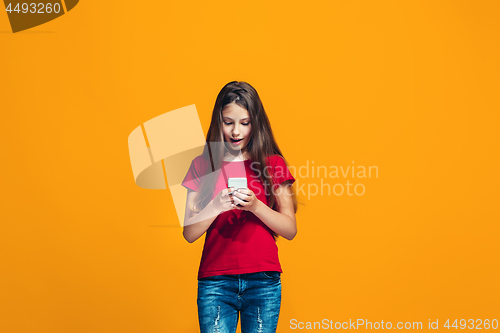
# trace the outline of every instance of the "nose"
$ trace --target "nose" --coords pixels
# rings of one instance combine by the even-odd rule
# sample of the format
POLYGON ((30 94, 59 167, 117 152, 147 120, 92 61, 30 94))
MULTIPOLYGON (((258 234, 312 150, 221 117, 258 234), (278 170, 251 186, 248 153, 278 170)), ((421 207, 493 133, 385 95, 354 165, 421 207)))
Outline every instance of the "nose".
POLYGON ((240 125, 236 124, 235 125, 232 132, 233 132, 233 136, 238 136, 239 134, 239 126, 240 125))

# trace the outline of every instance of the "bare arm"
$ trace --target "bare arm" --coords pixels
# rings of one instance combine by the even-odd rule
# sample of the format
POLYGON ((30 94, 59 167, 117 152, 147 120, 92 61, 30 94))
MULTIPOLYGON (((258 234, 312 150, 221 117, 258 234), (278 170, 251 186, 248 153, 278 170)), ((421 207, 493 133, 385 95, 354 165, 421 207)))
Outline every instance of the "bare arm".
POLYGON ((228 194, 229 189, 223 189, 205 208, 198 213, 194 213, 190 208, 196 195, 196 191, 188 190, 185 210, 185 214, 183 232, 183 236, 190 244, 202 236, 221 212, 231 209, 231 200, 228 194))
POLYGON ((241 208, 237 207, 235 208, 248 210, 252 212, 264 223, 272 230, 286 239, 291 240, 294 238, 297 232, 297 228, 294 208, 293 205, 293 194, 291 190, 291 186, 285 182, 281 184, 275 194, 278 204, 278 211, 274 210, 255 197, 253 193, 252 194, 254 199, 249 201, 237 200, 241 198, 247 200, 245 193, 249 193, 252 191, 246 190, 240 190, 234 193, 235 202, 245 206, 241 208))

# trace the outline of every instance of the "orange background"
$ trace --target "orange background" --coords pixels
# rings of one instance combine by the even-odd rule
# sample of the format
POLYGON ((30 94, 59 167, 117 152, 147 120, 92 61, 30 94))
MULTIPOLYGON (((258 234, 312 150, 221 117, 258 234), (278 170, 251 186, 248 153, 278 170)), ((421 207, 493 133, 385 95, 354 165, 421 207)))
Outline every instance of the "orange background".
MULTIPOLYGON (((291 319, 302 321, 365 319, 375 322, 422 321, 426 330, 428 320, 499 318, 499 143, 500 5, 498 1, 408 1, 236 2, 130 2, 86 0, 61 18, 22 33, 11 34, 6 12, 0 13, 2 130, 2 216, 0 248, 0 332, 198 332, 196 300, 197 271, 204 238, 190 245, 183 238, 169 190, 145 190, 134 184, 126 140, 131 130, 155 116, 195 103, 206 134, 217 92, 230 80, 243 80, 252 84, 260 94, 280 146, 291 166, 311 164, 330 166, 379 166, 379 178, 350 180, 365 184, 364 196, 299 196, 298 233, 294 241, 278 240, 282 269, 283 297, 278 332, 289 332, 291 319)), ((299 178, 302 184, 320 183, 318 178, 299 178)), ((346 179, 326 179, 331 184, 346 183, 346 179)))

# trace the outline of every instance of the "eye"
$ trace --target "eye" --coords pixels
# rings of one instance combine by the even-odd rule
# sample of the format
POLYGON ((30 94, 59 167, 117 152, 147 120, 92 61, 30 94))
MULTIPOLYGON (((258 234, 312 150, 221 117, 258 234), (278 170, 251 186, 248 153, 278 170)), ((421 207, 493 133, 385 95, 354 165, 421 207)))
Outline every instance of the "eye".
POLYGON ((230 125, 233 123, 229 122, 224 122, 225 125, 230 125))
POLYGON ((242 125, 247 126, 251 123, 249 122, 245 123, 242 123, 242 125))

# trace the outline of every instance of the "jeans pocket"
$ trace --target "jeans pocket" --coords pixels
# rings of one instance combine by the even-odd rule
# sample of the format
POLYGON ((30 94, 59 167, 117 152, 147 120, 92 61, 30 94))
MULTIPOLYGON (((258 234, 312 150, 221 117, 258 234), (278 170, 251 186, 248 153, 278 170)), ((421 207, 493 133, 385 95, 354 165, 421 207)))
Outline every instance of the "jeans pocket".
POLYGON ((264 277, 270 279, 279 279, 281 274, 280 272, 276 271, 263 271, 261 272, 264 277))

